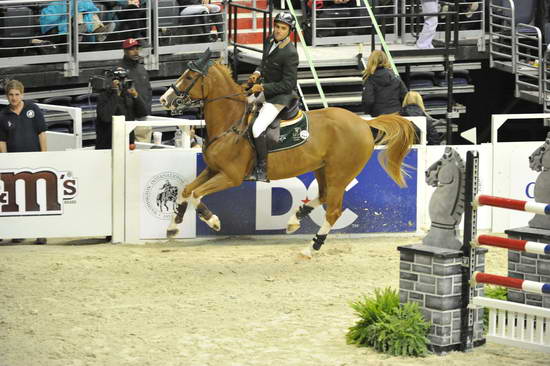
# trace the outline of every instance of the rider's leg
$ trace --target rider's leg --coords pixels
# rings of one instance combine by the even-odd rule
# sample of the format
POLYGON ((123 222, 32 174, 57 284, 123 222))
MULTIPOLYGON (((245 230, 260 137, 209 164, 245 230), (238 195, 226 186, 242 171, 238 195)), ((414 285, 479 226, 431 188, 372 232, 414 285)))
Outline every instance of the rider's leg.
POLYGON ((257 156, 256 173, 256 180, 261 181, 268 181, 267 176, 267 140, 265 131, 270 124, 284 107, 284 105, 273 104, 269 103, 264 103, 254 124, 252 130, 255 142, 257 156))

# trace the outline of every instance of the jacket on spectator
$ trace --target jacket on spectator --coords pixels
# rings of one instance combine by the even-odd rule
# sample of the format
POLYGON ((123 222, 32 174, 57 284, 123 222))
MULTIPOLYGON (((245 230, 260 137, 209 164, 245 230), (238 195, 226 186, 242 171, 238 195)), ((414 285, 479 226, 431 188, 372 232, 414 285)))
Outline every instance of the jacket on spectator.
MULTIPOLYGON (((64 1, 55 1, 42 9, 40 19, 41 30, 42 34, 45 34, 53 28, 57 27, 59 35, 67 33, 68 27, 67 8, 64 1)), ((94 28, 93 13, 97 13, 99 10, 94 4, 92 0, 80 0, 78 3, 78 12, 83 13, 83 20, 86 24, 87 32, 93 32, 94 28)), ((72 11, 74 4, 74 0, 71 0, 70 7, 70 11, 72 11)))
POLYGON ((365 113, 375 117, 382 114, 388 114, 400 112, 402 100, 407 92, 406 87, 399 77, 394 74, 391 70, 380 66, 365 82, 363 87, 362 100, 365 113))
POLYGON ((135 87, 139 95, 143 100, 145 104, 146 110, 146 115, 150 115, 152 106, 152 89, 148 73, 141 62, 132 60, 128 58, 124 56, 122 60, 119 65, 128 70, 128 77, 134 81, 135 87))
MULTIPOLYGON (((442 137, 435 129, 434 125, 438 124, 438 120, 433 118, 426 113, 424 111, 419 105, 415 104, 409 104, 401 108, 400 115, 403 116, 425 116, 426 118, 427 143, 431 145, 438 145, 442 142, 442 137)), ((419 136, 419 130, 415 125, 415 130, 419 136)))
MULTIPOLYGON (((116 115, 124 115, 127 121, 132 121, 147 115, 145 103, 139 94, 135 99, 124 90, 119 97, 113 89, 109 89, 98 96, 97 105, 96 136, 96 149, 110 149, 112 146, 112 117, 116 115)), ((133 132, 130 136, 130 143, 134 142, 135 136, 133 132)))

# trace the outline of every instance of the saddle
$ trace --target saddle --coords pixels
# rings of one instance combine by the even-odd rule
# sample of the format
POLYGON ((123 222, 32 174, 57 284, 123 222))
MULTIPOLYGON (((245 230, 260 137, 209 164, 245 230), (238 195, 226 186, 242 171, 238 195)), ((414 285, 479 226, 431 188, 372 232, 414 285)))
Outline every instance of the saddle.
MULTIPOLYGON (((307 115, 300 109, 300 101, 296 97, 291 103, 280 112, 266 130, 268 149, 269 152, 284 150, 300 145, 307 140, 309 133, 302 132, 303 130, 308 131, 309 128, 307 115)), ((249 126, 248 131, 249 141, 254 141, 252 134, 253 121, 249 126)), ((255 119, 257 115, 254 115, 254 121, 255 119)))

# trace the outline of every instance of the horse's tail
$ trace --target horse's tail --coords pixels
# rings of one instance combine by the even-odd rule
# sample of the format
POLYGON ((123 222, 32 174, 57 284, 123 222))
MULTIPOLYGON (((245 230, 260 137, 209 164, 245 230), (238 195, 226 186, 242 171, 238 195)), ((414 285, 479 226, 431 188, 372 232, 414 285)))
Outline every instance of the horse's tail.
POLYGON ((401 187, 406 187, 406 183, 403 176, 404 172, 402 168, 403 161, 415 139, 415 131, 410 121, 398 115, 383 115, 367 121, 369 125, 383 132, 382 136, 377 136, 375 143, 376 145, 383 144, 387 145, 386 149, 378 155, 379 162, 390 177, 401 187))

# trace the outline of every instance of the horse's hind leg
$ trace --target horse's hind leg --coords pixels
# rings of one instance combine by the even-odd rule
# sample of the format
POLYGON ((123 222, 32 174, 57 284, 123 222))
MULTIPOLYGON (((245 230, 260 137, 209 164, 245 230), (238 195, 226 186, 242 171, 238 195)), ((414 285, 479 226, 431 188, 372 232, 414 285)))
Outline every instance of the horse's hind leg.
POLYGON ((338 186, 328 186, 327 191, 327 200, 326 202, 327 206, 325 219, 321 227, 309 246, 302 250, 300 254, 309 259, 313 257, 314 253, 318 251, 324 243, 328 234, 333 226, 341 215, 342 211, 343 195, 347 184, 343 186, 339 184, 338 186))
POLYGON ((292 234, 300 228, 300 221, 304 218, 308 216, 314 209, 322 204, 326 202, 326 181, 324 171, 324 167, 314 172, 316 179, 318 183, 319 191, 319 196, 303 205, 299 206, 295 213, 291 216, 287 224, 286 234, 292 234))
POLYGON ((185 186, 181 193, 177 196, 176 202, 175 215, 173 215, 169 226, 167 230, 167 237, 170 238, 174 237, 178 234, 179 230, 176 226, 183 222, 183 218, 188 206, 188 202, 191 196, 192 191, 197 187, 201 185, 209 179, 210 179, 212 174, 208 168, 206 168, 200 173, 198 177, 189 184, 185 186))

